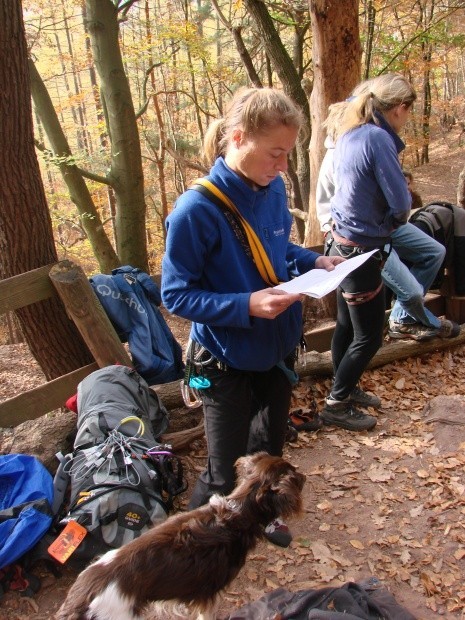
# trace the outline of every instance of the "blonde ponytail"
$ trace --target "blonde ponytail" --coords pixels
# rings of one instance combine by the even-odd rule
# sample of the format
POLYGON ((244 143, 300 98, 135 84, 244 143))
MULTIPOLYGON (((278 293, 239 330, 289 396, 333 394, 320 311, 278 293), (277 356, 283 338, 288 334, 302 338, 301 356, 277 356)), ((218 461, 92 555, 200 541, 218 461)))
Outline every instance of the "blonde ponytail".
POLYGON ((410 107, 416 99, 416 93, 412 86, 404 76, 392 74, 384 74, 361 83, 353 92, 353 98, 348 101, 339 129, 338 135, 357 127, 370 122, 378 123, 376 113, 384 113, 402 103, 410 107))
POLYGON ((202 159, 207 166, 211 166, 220 155, 225 155, 222 151, 224 147, 223 143, 225 122, 223 117, 212 122, 208 127, 204 137, 202 159))

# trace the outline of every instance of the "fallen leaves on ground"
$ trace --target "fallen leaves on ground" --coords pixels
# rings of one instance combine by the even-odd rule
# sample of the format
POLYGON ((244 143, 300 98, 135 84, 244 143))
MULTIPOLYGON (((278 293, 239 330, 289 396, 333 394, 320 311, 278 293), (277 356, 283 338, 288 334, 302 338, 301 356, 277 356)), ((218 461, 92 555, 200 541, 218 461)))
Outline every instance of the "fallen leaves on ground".
MULTIPOLYGON (((458 395, 456 407, 463 407, 465 419, 465 346, 404 361, 365 372, 361 386, 382 398, 382 409, 369 412, 378 417, 378 424, 372 432, 355 433, 333 428, 324 428, 316 432, 300 432, 296 442, 286 444, 285 454, 307 477, 304 493, 305 512, 301 519, 290 524, 295 539, 287 550, 262 541, 251 554, 243 570, 225 593, 218 618, 226 617, 229 611, 282 586, 292 591, 330 586, 376 576, 402 604, 421 620, 431 620, 439 615, 448 619, 463 619, 465 612, 465 587, 463 577, 465 565, 465 453, 465 425, 446 426, 445 451, 436 444, 433 423, 428 423, 424 406, 437 396, 458 395)), ((42 588, 30 603, 10 592, 2 600, 1 618, 40 620, 48 618, 61 602, 73 577, 66 572, 65 577, 42 588)), ((314 400, 320 410, 331 379, 312 380, 306 377, 294 390, 292 407, 306 409, 312 407, 314 400)), ((205 442, 198 439, 184 458, 191 488, 182 498, 183 508, 205 458, 205 442)))
MULTIPOLYGON (((308 477, 304 491, 306 512, 302 519, 292 524, 294 540, 290 548, 284 550, 263 542, 259 545, 260 553, 249 558, 247 578, 239 576, 234 585, 237 607, 256 598, 257 589, 266 592, 276 587, 285 587, 293 591, 341 584, 374 575, 380 579, 401 604, 422 620, 430 620, 440 615, 447 618, 463 618, 465 611, 465 589, 463 577, 465 565, 465 457, 462 450, 443 453, 438 451, 431 426, 425 423, 423 410, 427 402, 439 395, 465 394, 465 346, 408 360, 365 372, 361 387, 377 394, 382 400, 381 412, 369 411, 378 417, 378 426, 370 433, 351 433, 340 429, 326 428, 315 433, 300 432, 297 442, 286 446, 286 455, 308 477)), ((292 406, 306 408, 315 398, 320 409, 331 381, 305 379, 295 388, 292 406)), ((451 433, 461 433, 465 442, 465 427, 453 426, 451 433)))

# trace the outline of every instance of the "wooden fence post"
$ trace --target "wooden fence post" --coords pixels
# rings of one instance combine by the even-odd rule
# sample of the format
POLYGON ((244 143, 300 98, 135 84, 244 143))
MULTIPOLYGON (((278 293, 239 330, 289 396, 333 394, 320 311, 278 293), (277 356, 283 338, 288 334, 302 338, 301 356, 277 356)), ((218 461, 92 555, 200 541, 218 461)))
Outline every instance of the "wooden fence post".
POLYGON ((93 290, 82 268, 69 260, 62 260, 51 268, 49 276, 58 294, 62 300, 69 316, 73 320, 99 366, 102 367, 114 364, 120 364, 132 367, 132 362, 126 350, 123 346, 115 330, 93 290))

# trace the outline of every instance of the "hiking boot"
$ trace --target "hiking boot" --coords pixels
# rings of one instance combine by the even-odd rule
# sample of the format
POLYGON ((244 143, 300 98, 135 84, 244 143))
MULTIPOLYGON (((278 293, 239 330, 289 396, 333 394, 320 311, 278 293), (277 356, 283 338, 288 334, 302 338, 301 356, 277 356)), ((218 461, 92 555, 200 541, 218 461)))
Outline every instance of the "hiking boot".
POLYGON ((453 338, 459 335, 461 330, 460 325, 452 321, 445 319, 441 319, 441 325, 437 330, 437 336, 441 338, 453 338))
POLYGON ((343 401, 338 401, 328 398, 320 416, 325 425, 331 425, 353 431, 357 431, 370 430, 375 427, 377 421, 376 417, 364 413, 355 408, 349 400, 343 401))
POLYGON ((264 530, 264 534, 267 540, 274 544, 278 546, 284 547, 288 547, 292 541, 292 536, 288 527, 281 519, 277 518, 266 526, 264 530))
POLYGON ((380 407, 381 403, 380 398, 373 394, 366 392, 359 387, 355 387, 349 396, 348 400, 351 402, 363 407, 371 407, 376 408, 380 407))
POLYGON ((389 337, 395 339, 407 339, 409 338, 418 341, 423 341, 430 340, 438 336, 438 329, 430 327, 417 323, 402 323, 390 322, 388 333, 389 337))

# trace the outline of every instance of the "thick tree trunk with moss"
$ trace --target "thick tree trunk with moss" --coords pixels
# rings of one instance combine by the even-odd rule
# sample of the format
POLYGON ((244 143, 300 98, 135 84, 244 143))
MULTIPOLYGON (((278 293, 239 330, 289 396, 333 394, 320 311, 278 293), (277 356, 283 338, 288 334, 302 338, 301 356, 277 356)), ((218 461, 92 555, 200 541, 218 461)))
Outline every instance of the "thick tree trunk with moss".
POLYGON ((148 271, 148 265, 146 235, 146 209, 140 141, 133 102, 127 77, 125 73, 118 38, 119 30, 117 9, 111 0, 86 0, 86 25, 90 36, 92 52, 100 83, 102 100, 106 114, 106 121, 111 143, 111 161, 108 179, 114 190, 116 202, 117 253, 121 262, 148 271))
MULTIPOLYGON (((7 278, 57 261, 50 217, 34 145, 33 127, 26 41, 20 0, 0 1, 0 57, 5 60, 0 63, 0 122, 2 141, 0 152, 0 278, 7 278)), ((24 336, 30 349, 48 380, 52 379, 76 369, 93 361, 74 324, 68 317, 61 301, 56 297, 16 311, 24 336)))

